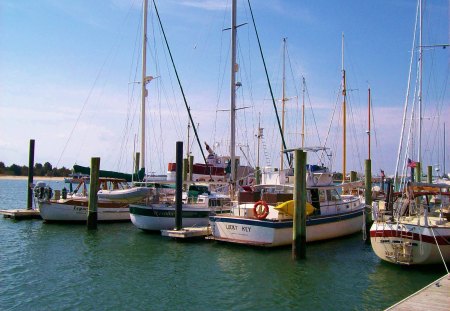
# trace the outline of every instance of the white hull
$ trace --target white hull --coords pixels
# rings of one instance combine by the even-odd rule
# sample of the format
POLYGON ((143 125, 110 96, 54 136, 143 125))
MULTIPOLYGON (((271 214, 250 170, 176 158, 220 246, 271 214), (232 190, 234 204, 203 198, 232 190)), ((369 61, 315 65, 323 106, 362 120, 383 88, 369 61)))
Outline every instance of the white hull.
MULTIPOLYGON (((82 222, 87 220, 87 213, 88 207, 84 206, 68 204, 63 204, 52 202, 39 202, 39 210, 42 218, 47 221, 77 222, 82 222)), ((97 217, 98 221, 105 221, 109 222, 120 221, 130 221, 130 215, 128 205, 124 205, 121 207, 97 207, 97 217)))
POLYGON ((372 226, 370 231, 372 248, 377 256, 381 259, 385 261, 397 264, 410 265, 438 264, 443 262, 442 256, 446 262, 450 262, 450 224, 436 217, 429 217, 429 224, 439 224, 431 227, 421 226, 417 225, 417 217, 408 223, 386 222, 375 222, 372 226))
MULTIPOLYGON (((149 206, 130 205, 130 217, 133 224, 138 228, 143 230, 152 231, 169 230, 175 228, 175 205, 158 204, 154 204, 149 206)), ((183 204, 183 212, 182 227, 194 227, 207 226, 209 222, 208 218, 212 209, 205 207, 196 207, 183 204)))
MULTIPOLYGON (((271 247, 291 245, 293 238, 292 220, 281 221, 261 220, 232 216, 210 216, 210 222, 213 238, 217 240, 243 244, 271 247)), ((318 241, 336 238, 356 233, 361 231, 364 219, 363 218, 362 210, 336 216, 329 216, 312 218, 307 221, 306 234, 306 242, 318 241)))

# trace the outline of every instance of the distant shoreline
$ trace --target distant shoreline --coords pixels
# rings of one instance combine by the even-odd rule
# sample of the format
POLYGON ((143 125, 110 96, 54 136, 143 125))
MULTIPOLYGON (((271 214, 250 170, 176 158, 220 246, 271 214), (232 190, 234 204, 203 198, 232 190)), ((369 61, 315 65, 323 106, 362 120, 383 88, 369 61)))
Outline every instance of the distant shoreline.
MULTIPOLYGON (((33 181, 39 180, 54 181, 63 181, 64 179, 64 177, 58 177, 40 176, 34 176, 33 179, 33 181)), ((22 176, 4 175, 0 175, 0 180, 27 180, 28 178, 28 176, 22 176)))

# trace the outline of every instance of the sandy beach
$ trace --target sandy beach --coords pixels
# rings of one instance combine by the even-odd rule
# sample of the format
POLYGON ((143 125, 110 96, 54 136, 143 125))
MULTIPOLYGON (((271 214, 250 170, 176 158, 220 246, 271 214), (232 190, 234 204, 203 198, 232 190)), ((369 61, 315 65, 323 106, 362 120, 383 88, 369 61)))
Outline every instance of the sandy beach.
MULTIPOLYGON (((54 181, 63 181, 64 179, 64 177, 57 177, 39 176, 34 176, 33 179, 33 181, 41 180, 54 181)), ((26 180, 29 178, 26 176, 18 176, 4 175, 0 175, 0 179, 5 180, 26 180)))

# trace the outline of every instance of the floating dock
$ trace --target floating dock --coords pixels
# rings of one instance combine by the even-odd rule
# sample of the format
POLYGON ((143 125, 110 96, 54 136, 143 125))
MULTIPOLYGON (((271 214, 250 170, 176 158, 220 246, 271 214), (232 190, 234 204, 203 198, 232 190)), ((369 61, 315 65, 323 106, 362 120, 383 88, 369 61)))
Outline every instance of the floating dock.
POLYGON ((204 238, 209 235, 211 234, 211 230, 209 226, 205 227, 191 227, 183 228, 180 230, 161 230, 162 237, 163 236, 179 239, 187 239, 200 238, 204 238))
POLYGON ((421 310, 445 311, 449 310, 450 306, 450 274, 448 274, 443 277, 433 282, 417 292, 385 310, 393 310, 398 311, 402 310, 409 311, 421 310))
POLYGON ((11 210, 0 210, 0 214, 3 214, 4 219, 5 218, 9 218, 17 220, 30 219, 42 219, 40 215, 40 214, 39 210, 30 209, 13 209, 11 210))

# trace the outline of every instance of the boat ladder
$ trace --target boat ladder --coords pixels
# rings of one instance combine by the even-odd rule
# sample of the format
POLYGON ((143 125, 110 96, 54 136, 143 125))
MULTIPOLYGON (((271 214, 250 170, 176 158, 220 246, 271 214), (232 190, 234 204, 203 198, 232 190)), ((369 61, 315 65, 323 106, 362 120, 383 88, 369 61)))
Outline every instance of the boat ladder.
POLYGON ((413 241, 414 233, 410 230, 404 225, 399 224, 397 227, 398 238, 400 239, 395 238, 390 240, 390 243, 393 251, 391 255, 386 255, 386 257, 395 260, 396 263, 410 265, 413 261, 413 256, 412 252, 413 248, 413 241))

